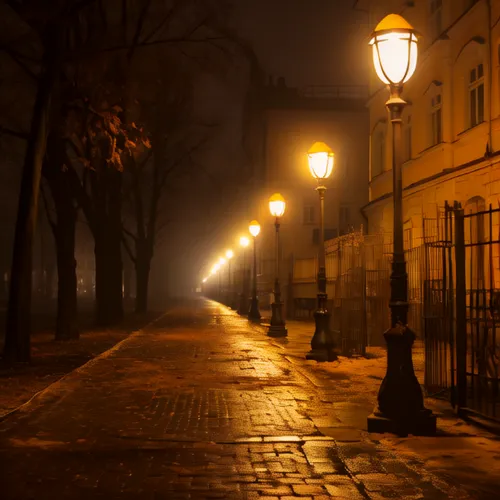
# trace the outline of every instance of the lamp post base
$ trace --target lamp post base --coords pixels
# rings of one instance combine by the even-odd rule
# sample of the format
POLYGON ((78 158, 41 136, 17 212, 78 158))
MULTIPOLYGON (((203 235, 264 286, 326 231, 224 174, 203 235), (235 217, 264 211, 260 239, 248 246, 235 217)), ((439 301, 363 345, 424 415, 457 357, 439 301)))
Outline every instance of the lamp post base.
POLYGON ((306 354, 306 359, 321 362, 337 360, 337 356, 334 351, 335 347, 335 343, 333 334, 329 327, 331 314, 324 309, 318 309, 314 314, 316 327, 311 343, 311 351, 306 354))
POLYGON ((239 301, 239 303, 237 311, 238 314, 244 316, 244 315, 248 315, 248 310, 249 310, 248 306, 247 295, 245 294, 240 294, 239 301))
POLYGON ((256 322, 260 321, 261 317, 259 310, 258 304, 258 300, 255 296, 251 300, 251 302, 250 309, 248 313, 248 319, 252 321, 256 321, 256 322))
POLYGON ((287 330, 285 326, 286 325, 270 325, 268 329, 268 331, 267 335, 271 337, 286 337, 287 335, 287 330))
POLYGON ((402 418, 390 418, 385 416, 376 409, 368 418, 367 423, 368 432, 373 433, 392 433, 403 437, 411 434, 417 436, 432 436, 436 434, 436 417, 429 409, 424 409, 416 414, 402 418))
POLYGON ((268 330, 268 336, 275 337, 282 337, 287 336, 287 330, 285 326, 283 311, 283 304, 280 300, 271 304, 272 312, 272 316, 270 322, 270 326, 268 330))
POLYGON ((414 434, 419 435, 434 435, 436 431, 436 416, 429 410, 424 407, 423 394, 419 383, 415 375, 412 360, 412 346, 416 335, 408 327, 398 324, 384 333, 387 345, 387 371, 378 393, 378 409, 368 417, 368 432, 391 432, 402 435, 414 434))

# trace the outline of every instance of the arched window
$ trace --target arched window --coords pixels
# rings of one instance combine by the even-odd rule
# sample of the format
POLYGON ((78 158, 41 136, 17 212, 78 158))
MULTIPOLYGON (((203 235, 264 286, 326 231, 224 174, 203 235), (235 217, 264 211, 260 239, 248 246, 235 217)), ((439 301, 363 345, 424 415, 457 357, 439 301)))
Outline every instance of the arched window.
POLYGON ((469 126, 473 127, 483 122, 484 120, 484 68, 482 63, 481 63, 469 70, 469 114, 469 126))

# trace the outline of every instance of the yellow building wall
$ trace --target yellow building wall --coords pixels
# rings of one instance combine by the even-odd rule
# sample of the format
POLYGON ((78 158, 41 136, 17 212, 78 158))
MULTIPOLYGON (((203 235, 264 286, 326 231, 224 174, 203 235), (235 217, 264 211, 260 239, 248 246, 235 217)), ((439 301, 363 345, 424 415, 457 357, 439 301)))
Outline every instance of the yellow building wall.
MULTIPOLYGON (((408 117, 411 116, 411 157, 403 164, 404 208, 404 220, 415 226, 422 226, 422 217, 436 217, 438 209, 448 202, 459 201, 464 206, 471 197, 480 196, 496 208, 500 194, 497 157, 487 155, 500 149, 500 23, 496 22, 500 15, 500 0, 480 0, 473 5, 467 0, 443 0, 441 13, 443 30, 442 39, 436 39, 431 32, 429 2, 417 1, 401 10, 405 2, 387 1, 371 2, 371 14, 374 24, 389 12, 400 12, 424 36, 420 42, 419 60, 416 72, 404 88, 403 97, 408 103, 403 118, 403 149, 407 151, 406 136, 408 117), (484 121, 474 127, 470 127, 469 90, 470 70, 483 63, 484 75, 484 121), (432 145, 431 100, 441 93, 442 142, 432 145)), ((372 95, 368 103, 370 114, 370 131, 386 119, 385 162, 383 172, 369 179, 369 203, 366 209, 370 232, 382 231, 390 236, 392 229, 392 145, 391 128, 385 103, 388 98, 388 90, 378 81, 373 70, 371 77, 372 95)), ((415 238, 421 238, 421 232, 414 230, 415 238)), ((375 140, 371 132, 370 144, 375 140)))

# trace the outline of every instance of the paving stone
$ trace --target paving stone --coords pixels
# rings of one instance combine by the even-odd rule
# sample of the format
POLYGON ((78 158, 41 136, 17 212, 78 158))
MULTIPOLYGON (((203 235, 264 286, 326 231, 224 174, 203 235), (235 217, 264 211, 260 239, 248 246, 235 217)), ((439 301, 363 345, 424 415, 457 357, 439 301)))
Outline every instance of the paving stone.
POLYGON ((292 485, 293 490, 296 495, 305 496, 310 495, 308 496, 315 495, 320 495, 325 493, 325 489, 321 486, 317 485, 292 485))
POLYGON ((75 498, 125 498, 192 499, 221 498, 251 500, 266 498, 285 500, 298 499, 323 500, 327 498, 366 499, 358 490, 357 483, 372 498, 384 498, 388 495, 406 495, 411 498, 447 499, 442 495, 448 484, 442 477, 439 482, 418 462, 410 463, 394 455, 379 443, 370 440, 356 423, 366 423, 366 395, 355 393, 348 375, 329 370, 304 360, 304 353, 309 349, 310 331, 301 338, 298 333, 300 325, 291 326, 289 343, 271 343, 259 326, 249 326, 247 320, 211 302, 188 302, 175 307, 171 314, 149 329, 128 338, 109 356, 97 359, 91 365, 65 377, 36 404, 0 423, 0 483, 8 477, 9 491, 2 490, 2 500, 29 498, 68 500, 75 498))

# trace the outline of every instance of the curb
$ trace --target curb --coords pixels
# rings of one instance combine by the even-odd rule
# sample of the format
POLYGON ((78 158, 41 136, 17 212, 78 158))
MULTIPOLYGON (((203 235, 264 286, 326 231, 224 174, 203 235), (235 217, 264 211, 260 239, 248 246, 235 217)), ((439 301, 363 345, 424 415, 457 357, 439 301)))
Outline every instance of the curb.
POLYGON ((17 407, 5 413, 0 415, 0 423, 4 422, 9 417, 21 411, 26 408, 38 398, 48 392, 56 388, 67 378, 72 375, 80 372, 91 367, 97 362, 110 356, 114 352, 120 349, 121 346, 130 339, 139 335, 146 329, 169 314, 171 312, 168 311, 158 317, 145 325, 140 329, 132 332, 125 338, 107 350, 99 354, 73 370, 65 374, 60 378, 53 382, 43 389, 34 394, 30 399, 17 407))

